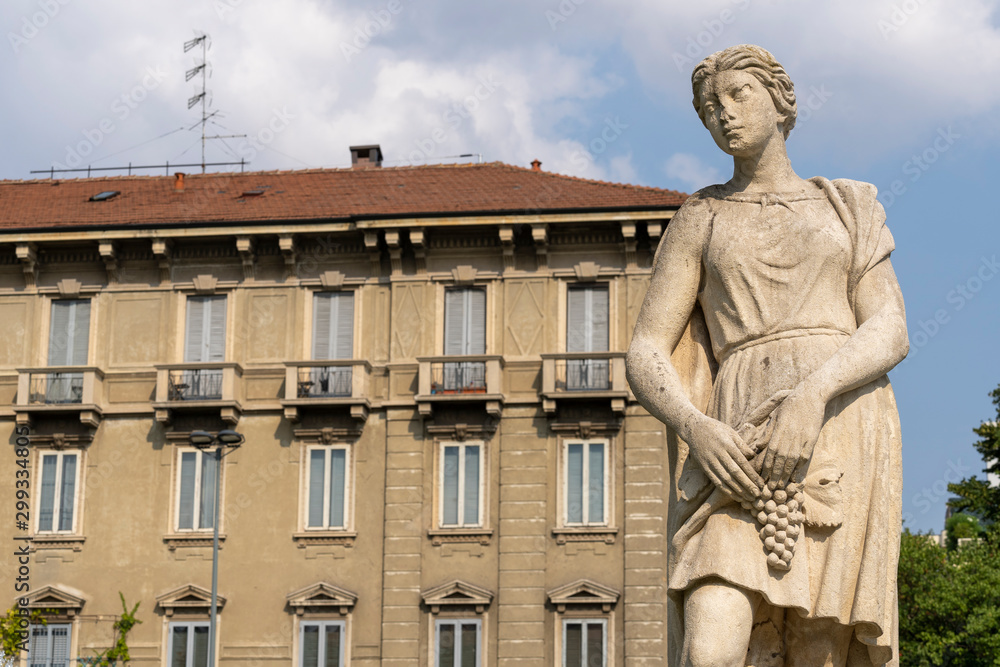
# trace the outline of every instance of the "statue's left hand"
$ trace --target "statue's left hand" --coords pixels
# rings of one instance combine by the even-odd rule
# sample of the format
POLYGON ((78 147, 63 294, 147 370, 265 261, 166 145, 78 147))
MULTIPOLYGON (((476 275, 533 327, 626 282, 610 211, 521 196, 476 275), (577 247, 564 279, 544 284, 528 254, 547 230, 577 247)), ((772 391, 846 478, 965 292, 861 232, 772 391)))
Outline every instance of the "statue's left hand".
POLYGON ((789 395, 774 412, 774 426, 763 462, 761 476, 771 484, 773 488, 785 488, 799 465, 808 465, 823 425, 826 403, 817 395, 804 389, 800 386, 789 395))

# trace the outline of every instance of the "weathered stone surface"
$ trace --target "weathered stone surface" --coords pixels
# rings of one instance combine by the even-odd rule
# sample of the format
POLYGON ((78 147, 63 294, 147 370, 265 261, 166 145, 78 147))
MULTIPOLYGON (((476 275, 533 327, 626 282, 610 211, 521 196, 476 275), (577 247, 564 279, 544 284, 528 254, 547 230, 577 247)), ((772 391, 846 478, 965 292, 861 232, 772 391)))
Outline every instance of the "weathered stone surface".
MULTIPOLYGON (((695 108, 718 146, 735 160, 732 180, 700 190, 676 213, 661 244, 627 359, 629 383, 641 404, 668 426, 669 506, 667 511, 670 666, 845 665, 850 651, 852 665, 897 664, 895 569, 900 527, 900 436, 897 411, 886 373, 904 358, 908 349, 902 298, 889 258, 894 245, 873 185, 846 180, 802 179, 793 171, 784 146, 797 114, 792 82, 771 54, 757 46, 739 45, 712 55, 697 66, 692 77, 695 108)), ((626 545, 639 549, 638 540, 654 540, 626 534, 626 545)))

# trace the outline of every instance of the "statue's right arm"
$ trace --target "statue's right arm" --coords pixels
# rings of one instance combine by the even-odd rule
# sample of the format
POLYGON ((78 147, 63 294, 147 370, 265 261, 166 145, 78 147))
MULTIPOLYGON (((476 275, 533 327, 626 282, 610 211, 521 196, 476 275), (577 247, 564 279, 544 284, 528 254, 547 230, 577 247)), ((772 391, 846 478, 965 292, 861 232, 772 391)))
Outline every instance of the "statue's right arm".
POLYGON ((757 497, 762 481, 749 461, 753 453, 732 428, 704 414, 691 403, 670 357, 686 328, 695 306, 702 273, 702 257, 709 234, 712 213, 706 202, 695 200, 684 205, 672 219, 656 253, 651 280, 640 311, 626 359, 626 371, 630 385, 638 400, 649 412, 676 432, 689 446, 691 453, 714 483, 735 497, 751 500, 757 497))

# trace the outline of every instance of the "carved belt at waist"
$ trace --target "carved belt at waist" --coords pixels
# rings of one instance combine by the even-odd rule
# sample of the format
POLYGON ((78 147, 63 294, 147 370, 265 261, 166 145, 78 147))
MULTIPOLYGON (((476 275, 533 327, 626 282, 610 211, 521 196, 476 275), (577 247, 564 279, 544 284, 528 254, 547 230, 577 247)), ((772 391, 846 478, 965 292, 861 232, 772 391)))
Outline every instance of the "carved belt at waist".
POLYGON ((850 336, 851 333, 835 329, 823 328, 810 328, 808 329, 794 329, 777 332, 753 339, 745 341, 735 346, 723 351, 721 356, 718 360, 720 364, 724 362, 734 354, 754 346, 778 340, 809 336, 850 336))

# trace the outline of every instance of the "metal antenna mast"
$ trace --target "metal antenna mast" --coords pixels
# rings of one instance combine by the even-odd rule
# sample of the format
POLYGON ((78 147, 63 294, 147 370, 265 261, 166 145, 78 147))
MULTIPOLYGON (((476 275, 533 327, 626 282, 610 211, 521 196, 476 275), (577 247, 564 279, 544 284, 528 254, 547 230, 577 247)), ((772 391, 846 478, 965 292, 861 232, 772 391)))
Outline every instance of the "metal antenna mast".
POLYGON ((247 135, 224 135, 206 136, 207 121, 219 112, 208 113, 207 81, 208 71, 207 50, 210 45, 210 40, 207 34, 203 33, 197 37, 184 43, 184 49, 185 53, 201 45, 202 49, 202 58, 200 63, 193 68, 186 71, 185 80, 189 81, 200 73, 201 77, 201 91, 188 99, 187 107, 190 109, 200 102, 201 104, 202 115, 200 123, 201 127, 201 161, 202 173, 205 173, 206 161, 205 153, 206 139, 240 138, 247 135))

